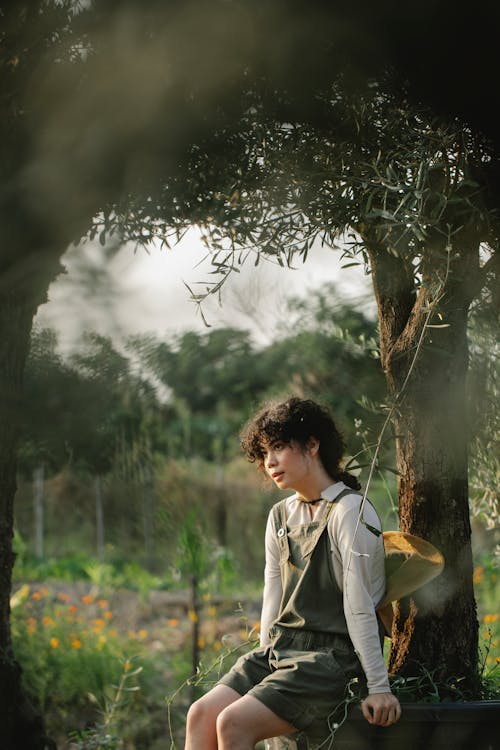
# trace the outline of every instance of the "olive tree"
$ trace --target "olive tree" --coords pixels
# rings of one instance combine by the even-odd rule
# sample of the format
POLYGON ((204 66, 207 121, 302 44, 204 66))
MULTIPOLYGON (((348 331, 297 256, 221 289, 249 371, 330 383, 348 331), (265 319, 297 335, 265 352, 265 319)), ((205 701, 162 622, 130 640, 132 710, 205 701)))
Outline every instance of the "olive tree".
POLYGON ((449 565, 434 594, 420 626, 411 611, 398 613, 393 667, 421 654, 425 626, 431 642, 427 654, 442 670, 464 675, 473 683, 475 634, 467 508, 466 445, 460 409, 453 410, 453 395, 460 401, 466 369, 465 331, 468 306, 494 267, 496 237, 490 212, 498 197, 498 145, 489 112, 476 106, 488 85, 494 85, 494 28, 489 7, 477 6, 474 17, 449 2, 414 11, 395 3, 351 3, 347 9, 314 0, 261 4, 244 0, 161 0, 129 1, 18 0, 0 4, 1 137, 0 380, 0 701, 9 720, 2 728, 5 748, 44 747, 43 729, 21 698, 19 673, 10 647, 9 600, 13 554, 11 545, 19 398, 33 315, 46 297, 48 285, 61 270, 60 259, 69 243, 90 235, 105 244, 113 229, 142 245, 159 238, 166 243, 193 224, 202 225, 222 278, 240 257, 270 254, 285 263, 298 251, 304 258, 316 236, 333 245, 342 232, 354 231, 351 263, 360 258, 370 269, 379 308, 382 360, 391 394, 395 398, 417 342, 422 354, 395 415, 401 485, 401 525, 431 537, 444 551, 449 565), (411 104, 390 94, 398 89, 385 70, 402 70, 411 104), (484 37, 480 55, 462 56, 462 47, 479 28, 484 37), (454 74, 436 64, 435 49, 454 59, 454 74), (443 125, 414 107, 422 100, 442 116, 443 125), (490 153, 474 134, 482 129, 495 144, 490 153), (454 645, 442 638, 454 612, 454 645), (448 126, 459 116, 472 127, 448 126), (465 64, 477 74, 471 80, 463 76, 465 64), (431 35, 426 54, 421 52, 421 39, 431 35), (378 86, 364 87, 370 77, 378 86))

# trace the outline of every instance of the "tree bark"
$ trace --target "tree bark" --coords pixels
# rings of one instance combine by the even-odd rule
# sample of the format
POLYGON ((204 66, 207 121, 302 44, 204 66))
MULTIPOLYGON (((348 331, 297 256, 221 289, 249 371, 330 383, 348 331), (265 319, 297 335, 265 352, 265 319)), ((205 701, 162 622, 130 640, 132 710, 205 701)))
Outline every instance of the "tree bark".
POLYGON ((13 529, 13 507, 16 488, 16 454, 18 438, 22 375, 28 350, 32 321, 36 306, 24 293, 7 289, 3 284, 0 293, 0 693, 2 750, 43 750, 53 745, 46 737, 42 719, 36 713, 25 696, 21 683, 21 671, 12 652, 10 629, 10 600, 13 566, 15 557, 12 549, 13 529))
POLYGON ((104 514, 102 494, 102 479, 100 475, 97 475, 94 480, 95 498, 95 506, 96 516, 95 520, 96 524, 96 551, 98 560, 102 562, 104 560, 105 542, 105 531, 104 514))
POLYGON ((43 560, 44 556, 44 465, 42 463, 35 468, 33 475, 34 501, 34 516, 35 538, 35 555, 38 560, 43 560))
MULTIPOLYGON (((60 270, 58 252, 44 253, 42 249, 35 253, 18 247, 19 261, 10 252, 0 265, 0 678, 1 744, 2 750, 44 750, 55 746, 47 737, 42 719, 30 704, 21 682, 21 670, 12 651, 10 627, 10 601, 13 565, 15 560, 12 544, 17 465, 17 451, 21 409, 23 372, 29 348, 33 317, 39 304, 46 299, 47 286, 60 270)), ((24 231, 20 225, 19 235, 24 231)))
MULTIPOLYGON (((445 556, 445 569, 439 577, 397 604, 389 663, 390 672, 416 676, 424 666, 436 681, 444 685, 454 678, 461 678, 460 689, 474 698, 478 690, 478 626, 472 580, 471 530, 468 505, 466 383, 468 360, 467 337, 467 314, 470 301, 467 292, 470 276, 478 270, 477 244, 468 247, 451 265, 444 249, 441 255, 443 266, 438 271, 443 284, 437 309, 431 324, 447 327, 426 329, 413 371, 395 413, 393 424, 396 437, 396 453, 399 476, 399 514, 401 530, 421 536, 434 544, 445 556)), ((390 394, 395 399, 403 385, 426 321, 426 312, 432 296, 430 279, 425 279, 417 296, 413 282, 413 269, 403 260, 372 244, 369 250, 381 332, 381 358, 390 394)))
POLYGON ((146 569, 152 572, 154 568, 154 505, 153 480, 150 467, 147 467, 142 485, 142 504, 143 526, 144 554, 144 560, 146 569))

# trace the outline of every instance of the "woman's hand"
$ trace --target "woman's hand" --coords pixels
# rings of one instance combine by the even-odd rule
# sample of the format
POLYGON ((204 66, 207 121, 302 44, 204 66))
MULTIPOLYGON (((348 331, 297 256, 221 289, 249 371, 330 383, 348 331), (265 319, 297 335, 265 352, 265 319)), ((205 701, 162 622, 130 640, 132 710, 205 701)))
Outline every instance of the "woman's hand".
POLYGON ((364 717, 371 724, 387 727, 397 722, 401 715, 401 708, 398 699, 389 691, 384 693, 376 693, 368 695, 366 699, 362 701, 361 706, 364 717))

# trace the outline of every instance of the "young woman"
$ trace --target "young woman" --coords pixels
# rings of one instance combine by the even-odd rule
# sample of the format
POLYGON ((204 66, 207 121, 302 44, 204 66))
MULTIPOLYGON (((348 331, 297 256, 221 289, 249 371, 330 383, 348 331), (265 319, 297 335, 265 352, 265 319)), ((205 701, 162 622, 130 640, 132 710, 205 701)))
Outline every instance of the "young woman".
POLYGON ((188 712, 185 750, 252 750, 259 740, 302 732, 312 748, 327 738, 337 705, 344 699, 347 684, 355 677, 366 688, 361 710, 368 722, 386 727, 400 719, 401 710, 397 698, 391 693, 381 647, 383 636, 374 611, 385 592, 384 552, 378 515, 367 500, 361 512, 358 480, 338 468, 345 446, 328 411, 313 401, 293 398, 263 408, 247 425, 242 435, 242 447, 280 489, 295 492, 272 508, 266 528, 266 559, 260 647, 241 657, 213 689, 192 705, 188 712))

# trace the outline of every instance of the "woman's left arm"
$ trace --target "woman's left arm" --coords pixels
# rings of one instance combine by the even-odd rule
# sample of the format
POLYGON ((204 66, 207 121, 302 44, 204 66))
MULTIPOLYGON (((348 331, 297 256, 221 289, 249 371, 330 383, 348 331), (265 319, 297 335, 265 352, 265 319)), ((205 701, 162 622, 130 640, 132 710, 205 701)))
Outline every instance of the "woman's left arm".
POLYGON ((379 628, 372 595, 372 577, 374 564, 381 567, 380 574, 383 578, 383 549, 381 539, 366 528, 362 523, 358 523, 359 501, 347 507, 340 505, 334 514, 333 542, 336 546, 342 567, 342 582, 345 617, 349 634, 366 676, 369 694, 390 693, 389 680, 380 642, 379 628))
POLYGON ((265 561, 264 584, 263 601, 261 617, 260 636, 260 645, 265 646, 270 642, 269 630, 273 622, 278 618, 282 595, 282 589, 279 548, 277 541, 271 512, 268 518, 265 537, 265 561))

